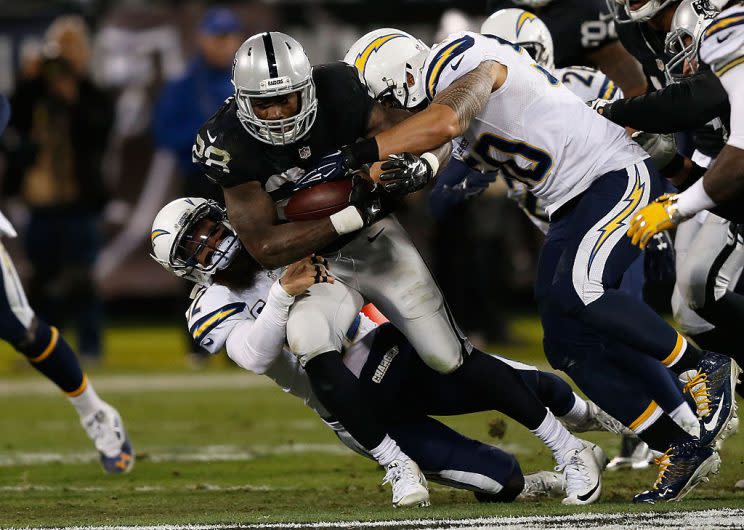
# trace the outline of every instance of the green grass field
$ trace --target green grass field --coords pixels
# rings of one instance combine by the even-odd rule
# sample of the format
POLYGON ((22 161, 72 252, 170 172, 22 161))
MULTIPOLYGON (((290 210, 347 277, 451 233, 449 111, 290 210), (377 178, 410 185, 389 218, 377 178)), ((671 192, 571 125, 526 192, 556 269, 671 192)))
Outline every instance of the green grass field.
MULTIPOLYGON (((206 369, 195 373, 185 367, 179 330, 168 328, 112 328, 107 335, 106 365, 89 373, 99 393, 121 411, 139 457, 133 473, 118 477, 104 475, 71 407, 44 379, 18 362, 19 355, 4 347, 0 353, 0 527, 40 527, 77 525, 306 522, 421 518, 448 519, 499 516, 556 515, 591 511, 595 513, 733 508, 744 507, 744 491, 736 491, 732 485, 744 475, 744 450, 740 435, 731 439, 724 448, 721 476, 696 490, 681 504, 639 508, 628 503, 633 494, 654 482, 655 470, 606 473, 602 500, 589 509, 563 507, 557 499, 507 505, 478 505, 470 493, 432 485, 432 507, 421 510, 392 510, 389 489, 379 485, 383 474, 372 462, 348 452, 319 420, 295 398, 283 393, 267 380, 231 367, 225 358, 215 358, 206 369)), ((523 428, 508 420, 504 440, 490 440, 515 453, 526 473, 552 466, 549 452, 523 428)), ((544 366, 540 346, 540 329, 535 321, 525 318, 514 323, 515 334, 525 344, 517 348, 493 348, 499 353, 544 366)), ((488 441, 488 422, 500 415, 487 413, 448 419, 448 423, 469 436, 488 441)), ((586 438, 599 442, 610 456, 618 452, 619 438, 601 433, 586 438)))

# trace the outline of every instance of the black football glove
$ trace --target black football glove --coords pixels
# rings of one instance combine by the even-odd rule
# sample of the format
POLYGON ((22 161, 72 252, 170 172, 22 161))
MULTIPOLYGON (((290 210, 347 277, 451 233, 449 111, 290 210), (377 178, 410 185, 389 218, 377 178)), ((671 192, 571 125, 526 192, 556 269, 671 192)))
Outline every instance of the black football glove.
POLYGON ((410 153, 389 155, 388 160, 382 163, 381 168, 383 172, 380 178, 381 185, 387 192, 396 195, 405 195, 422 189, 434 176, 434 171, 428 161, 410 153))
POLYGON ((365 226, 369 226, 386 216, 393 211, 395 205, 392 197, 383 189, 367 178, 360 173, 355 173, 352 179, 352 189, 349 196, 349 204, 355 206, 359 212, 363 220, 365 226))
POLYGON ((309 170, 302 176, 295 181, 295 186, 294 191, 299 191, 320 183, 338 180, 348 177, 351 170, 347 166, 345 158, 339 150, 320 159, 315 168, 309 170))

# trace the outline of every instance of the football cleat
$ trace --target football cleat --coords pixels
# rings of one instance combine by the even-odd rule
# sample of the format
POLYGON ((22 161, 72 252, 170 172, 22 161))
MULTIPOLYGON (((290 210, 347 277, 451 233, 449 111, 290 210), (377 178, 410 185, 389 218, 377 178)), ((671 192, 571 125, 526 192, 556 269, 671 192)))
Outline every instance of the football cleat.
POLYGON ((644 469, 650 466, 653 461, 653 454, 647 444, 635 436, 631 435, 624 435, 622 438, 620 454, 612 459, 607 466, 608 470, 629 469, 644 469))
POLYGON ((401 459, 396 459, 387 466, 387 471, 382 484, 391 484, 393 492, 393 507, 404 507, 413 506, 424 507, 430 505, 428 486, 426 479, 416 463, 408 457, 401 459))
POLYGON ((565 418, 560 418, 560 420, 566 427, 569 431, 577 433, 593 431, 602 431, 611 432, 617 434, 629 434, 631 431, 611 416, 590 400, 586 400, 588 408, 587 414, 582 420, 576 421, 572 421, 565 418))
POLYGON ((598 499, 601 493, 601 478, 602 468, 598 463, 593 444, 580 440, 584 446, 580 449, 572 449, 564 453, 560 458, 556 471, 563 472, 566 486, 566 497, 562 500, 562 504, 571 505, 581 505, 593 503, 598 499))
POLYGON ((735 395, 735 389, 740 371, 738 364, 727 356, 713 352, 704 352, 704 356, 695 371, 687 371, 680 375, 680 379, 684 384, 684 392, 689 392, 695 402, 698 416, 700 420, 700 439, 702 444, 717 447, 738 428, 737 405, 735 395))
POLYGON ((652 504, 658 502, 679 501, 701 482, 708 482, 710 474, 718 474, 720 467, 720 458, 717 452, 712 448, 700 445, 699 440, 693 440, 670 448, 654 461, 659 465, 659 472, 656 480, 651 490, 645 491, 635 496, 632 502, 639 503, 648 503, 652 504))
POLYGON ((566 482, 563 474, 549 471, 541 471, 530 474, 524 476, 524 490, 518 495, 517 499, 533 499, 543 497, 555 497, 565 495, 566 487, 566 482))
POLYGON ((104 403, 100 409, 82 418, 81 422, 88 436, 93 442, 100 456, 101 465, 107 473, 114 474, 128 473, 133 468, 135 461, 135 454, 133 450, 119 413, 111 406, 104 403))

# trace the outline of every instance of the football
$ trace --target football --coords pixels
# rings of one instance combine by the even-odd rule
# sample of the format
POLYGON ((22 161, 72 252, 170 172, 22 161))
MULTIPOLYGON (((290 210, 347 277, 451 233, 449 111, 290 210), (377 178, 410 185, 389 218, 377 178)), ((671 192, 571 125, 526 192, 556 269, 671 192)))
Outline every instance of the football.
POLYGON ((344 209, 348 204, 349 197, 352 187, 352 179, 347 179, 321 183, 295 193, 290 198, 284 210, 286 219, 290 221, 303 221, 320 219, 344 209))

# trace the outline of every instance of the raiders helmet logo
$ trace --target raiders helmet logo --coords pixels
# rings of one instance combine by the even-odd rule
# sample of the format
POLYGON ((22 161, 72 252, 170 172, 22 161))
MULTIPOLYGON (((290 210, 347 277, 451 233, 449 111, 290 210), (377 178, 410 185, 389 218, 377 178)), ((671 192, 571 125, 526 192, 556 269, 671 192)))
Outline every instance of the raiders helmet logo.
POLYGON ((309 158, 311 155, 311 151, 309 146, 304 146, 298 149, 298 151, 300 158, 304 160, 309 158))

